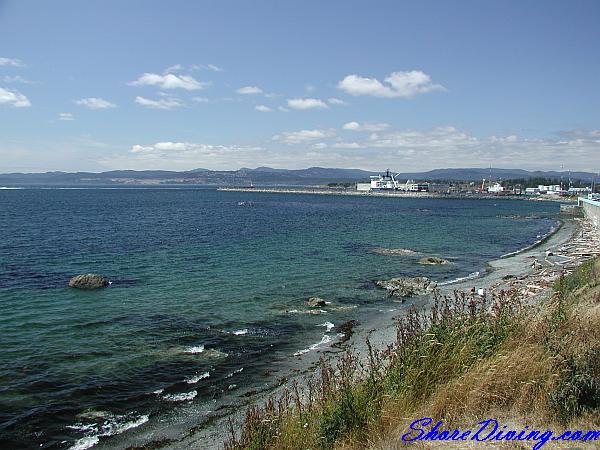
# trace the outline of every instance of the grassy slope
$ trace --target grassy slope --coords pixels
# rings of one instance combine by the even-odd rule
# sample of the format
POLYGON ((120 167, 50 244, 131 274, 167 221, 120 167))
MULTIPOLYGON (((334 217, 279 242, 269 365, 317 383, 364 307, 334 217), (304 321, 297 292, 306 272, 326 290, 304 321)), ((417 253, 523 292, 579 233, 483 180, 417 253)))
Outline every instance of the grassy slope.
MULTIPOLYGON (((253 408, 248 411, 240 433, 235 433, 232 424, 232 436, 225 446, 229 449, 314 449, 325 448, 356 449, 368 447, 382 449, 405 448, 453 448, 449 443, 406 444, 401 439, 413 420, 423 417, 444 421, 444 427, 471 428, 481 420, 494 417, 521 430, 525 424, 551 430, 600 429, 600 259, 583 264, 574 274, 557 281, 553 296, 540 306, 525 305, 511 291, 487 300, 457 292, 453 297, 439 297, 428 314, 413 312, 398 323, 396 342, 383 352, 371 351, 365 365, 349 351, 333 368, 323 361, 318 375, 306 383, 306 388, 295 387, 269 402, 264 408, 253 408)), ((483 443, 474 443, 473 447, 482 448, 483 443)), ((462 443, 454 448, 466 448, 462 443)), ((552 448, 562 448, 553 442, 552 448)))

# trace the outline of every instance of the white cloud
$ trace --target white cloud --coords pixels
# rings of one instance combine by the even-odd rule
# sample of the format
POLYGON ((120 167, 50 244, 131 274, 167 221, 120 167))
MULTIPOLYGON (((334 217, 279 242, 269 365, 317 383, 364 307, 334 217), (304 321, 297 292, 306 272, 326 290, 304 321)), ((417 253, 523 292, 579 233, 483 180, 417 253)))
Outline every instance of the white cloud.
POLYGON ((323 130, 315 129, 313 130, 303 130, 291 132, 286 132, 273 136, 272 140, 276 141, 280 141, 285 143, 289 145, 299 144, 331 137, 335 136, 335 131, 330 129, 328 130, 323 130))
POLYGON ((208 103, 211 101, 206 97, 194 97, 191 99, 195 102, 202 103, 208 103))
POLYGON ((229 146, 225 145, 218 145, 198 143, 164 141, 145 146, 137 144, 132 146, 130 150, 131 153, 166 153, 170 154, 175 153, 183 153, 187 152, 196 153, 206 153, 241 150, 244 149, 261 150, 257 147, 249 147, 233 145, 229 146))
POLYGON ((279 106, 278 109, 279 111, 284 112, 289 112, 289 109, 286 108, 282 106, 279 106))
POLYGON ((21 93, 15 90, 11 91, 6 89, 0 88, 0 105, 7 105, 19 108, 24 107, 30 107, 31 103, 27 97, 21 93))
POLYGON ((397 97, 408 98, 419 94, 446 90, 442 85, 433 83, 430 76, 419 70, 414 70, 410 71, 400 71, 391 73, 384 81, 386 85, 375 78, 363 77, 355 74, 349 75, 339 82, 337 87, 351 95, 358 96, 365 95, 378 97, 393 98, 397 97))
POLYGON ((24 67, 26 66, 21 62, 21 61, 17 59, 0 57, 0 66, 1 66, 24 67))
POLYGON ((35 82, 28 80, 23 77, 19 75, 14 75, 16 76, 4 76, 2 79, 3 82, 10 83, 35 84, 37 84, 35 82))
POLYGON ((346 104, 348 103, 343 100, 338 98, 332 97, 327 100, 329 104, 334 105, 348 105, 346 104))
POLYGON ((246 86, 236 90, 237 94, 248 95, 252 95, 259 94, 263 93, 262 89, 256 86, 246 86))
POLYGON ((145 73, 136 80, 128 84, 134 86, 156 86, 162 89, 182 89, 190 91, 203 89, 211 83, 198 81, 193 77, 189 75, 176 75, 172 73, 161 74, 149 73, 145 73))
POLYGON ((255 110, 259 111, 260 112, 272 112, 273 110, 273 109, 265 105, 257 105, 256 107, 255 105, 255 110))
POLYGON ((449 149, 460 147, 463 148, 477 146, 482 142, 478 138, 461 131, 451 126, 445 126, 424 131, 412 130, 406 130, 388 133, 382 136, 375 134, 370 137, 370 146, 384 148, 424 148, 429 150, 442 148, 449 149))
POLYGON ((195 64, 190 67, 191 70, 207 70, 215 72, 220 72, 224 71, 224 69, 214 64, 210 64, 202 65, 195 64))
POLYGON ((101 98, 93 97, 88 97, 90 98, 85 98, 74 101, 78 105, 86 107, 90 109, 104 109, 113 108, 117 105, 101 98))
POLYGON ((167 138, 155 143, 129 142, 128 151, 122 151, 123 145, 117 144, 107 148, 84 146, 78 143, 69 146, 57 145, 43 154, 36 154, 37 148, 24 157, 19 147, 0 149, 0 166, 22 166, 25 158, 33 160, 36 156, 53 155, 38 163, 51 170, 87 170, 100 166, 107 169, 154 169, 187 170, 199 167, 221 170, 228 170, 244 167, 304 168, 312 166, 358 168, 375 171, 384 170, 388 167, 399 172, 421 171, 446 167, 487 167, 522 168, 530 170, 559 170, 563 163, 565 170, 588 170, 600 166, 600 130, 565 132, 547 137, 528 138, 512 133, 494 136, 478 136, 450 126, 417 130, 406 129, 386 130, 373 136, 356 134, 346 141, 337 140, 336 131, 330 129, 304 130, 288 133, 281 133, 270 142, 262 145, 221 143, 217 144, 185 142, 167 138), (82 155, 81 148, 90 149, 82 155))
POLYGON ((350 131, 364 131, 375 132, 382 131, 390 127, 390 125, 386 123, 369 122, 361 124, 355 121, 350 122, 346 123, 341 127, 345 130, 350 131))
POLYGON ((174 64, 176 65, 169 66, 163 73, 165 74, 178 72, 184 70, 184 67, 180 64, 174 64))
POLYGON ((135 99, 135 103, 145 107, 157 109, 161 109, 168 110, 184 106, 184 105, 179 99, 173 98, 162 98, 158 100, 154 100, 145 98, 138 95, 135 99))
POLYGON ((345 130, 350 130, 355 131, 360 129, 360 125, 358 122, 354 121, 346 123, 341 127, 345 130))
POLYGON ((333 148, 348 149, 357 149, 364 148, 365 146, 356 142, 337 142, 332 145, 333 148))
POLYGON ((327 104, 320 99, 310 98, 295 98, 293 99, 288 99, 287 102, 288 107, 299 110, 314 109, 324 109, 328 108, 327 104))
POLYGON ((65 121, 73 121, 74 119, 73 115, 70 113, 59 113, 59 115, 58 120, 65 121))

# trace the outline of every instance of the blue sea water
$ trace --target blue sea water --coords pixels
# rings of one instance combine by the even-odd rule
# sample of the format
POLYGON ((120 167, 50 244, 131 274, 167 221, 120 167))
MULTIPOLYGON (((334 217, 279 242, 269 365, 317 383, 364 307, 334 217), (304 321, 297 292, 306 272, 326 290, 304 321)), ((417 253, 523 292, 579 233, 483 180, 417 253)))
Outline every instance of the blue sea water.
POLYGON ((148 426, 183 405, 208 403, 266 378, 271 363, 291 357, 335 334, 326 324, 358 319, 390 302, 381 291, 372 288, 370 281, 405 275, 424 275, 442 283, 485 269, 485 262, 534 243, 556 226, 559 208, 557 203, 491 199, 482 200, 410 199, 225 192, 208 189, 25 189, 0 191, 0 430, 0 448, 82 448, 140 425, 148 426), (67 288, 70 277, 87 272, 105 274, 113 283, 104 290, 84 291, 67 288), (405 248, 421 252, 415 257, 382 256, 368 252, 372 247, 405 248), (302 314, 311 295, 332 302, 323 315, 302 314), (416 263, 422 255, 437 255, 453 261, 443 266, 422 266, 416 263))

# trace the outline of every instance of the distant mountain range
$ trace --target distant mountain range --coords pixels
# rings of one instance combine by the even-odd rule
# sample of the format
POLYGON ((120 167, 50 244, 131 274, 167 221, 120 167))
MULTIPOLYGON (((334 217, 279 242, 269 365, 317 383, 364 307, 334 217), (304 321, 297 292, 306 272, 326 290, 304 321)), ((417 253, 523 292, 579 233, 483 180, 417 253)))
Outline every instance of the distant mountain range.
MULTIPOLYGON (((313 167, 305 169, 290 170, 261 167, 255 169, 245 168, 234 171, 216 171, 205 169, 196 169, 182 172, 174 171, 148 170, 142 171, 122 170, 97 173, 89 172, 72 172, 18 173, 0 174, 0 186, 47 185, 73 186, 82 185, 138 185, 179 184, 220 186, 277 185, 311 185, 363 181, 368 181, 370 176, 378 173, 354 169, 345 169, 313 167)), ((408 179, 434 181, 475 181, 490 177, 490 168, 457 168, 455 169, 437 169, 425 172, 401 173, 397 177, 401 180, 408 179)), ((591 181, 595 174, 586 172, 529 171, 518 169, 499 169, 491 168, 491 175, 494 180, 507 179, 527 179, 539 177, 547 178, 580 180, 591 181)))

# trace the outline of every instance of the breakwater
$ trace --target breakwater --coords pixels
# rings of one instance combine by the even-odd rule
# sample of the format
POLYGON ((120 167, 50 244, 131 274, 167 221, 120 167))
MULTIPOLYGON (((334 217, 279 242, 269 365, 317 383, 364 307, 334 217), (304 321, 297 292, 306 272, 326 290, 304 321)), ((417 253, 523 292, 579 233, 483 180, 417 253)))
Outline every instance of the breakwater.
POLYGON ((578 198, 578 204, 583 208, 585 216, 590 219, 595 228, 597 233, 600 234, 600 201, 589 200, 584 198, 578 198))
POLYGON ((348 189, 341 189, 312 187, 263 187, 259 188, 253 187, 223 187, 216 190, 226 192, 276 193, 279 194, 312 194, 323 195, 346 196, 371 197, 415 198, 424 199, 428 198, 443 199, 500 199, 504 200, 513 199, 524 199, 524 196, 514 195, 504 195, 453 193, 452 194, 433 192, 413 192, 391 191, 360 191, 348 189))

